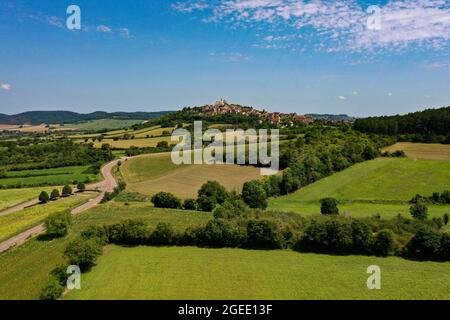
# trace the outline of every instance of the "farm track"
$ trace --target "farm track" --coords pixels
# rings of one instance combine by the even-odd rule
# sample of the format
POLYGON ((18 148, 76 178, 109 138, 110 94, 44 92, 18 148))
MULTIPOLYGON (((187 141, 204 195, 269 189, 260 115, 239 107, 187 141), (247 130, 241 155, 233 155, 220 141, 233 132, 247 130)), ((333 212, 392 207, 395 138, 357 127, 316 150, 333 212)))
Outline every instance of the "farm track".
MULTIPOLYGON (((125 159, 124 158, 115 160, 105 165, 101 170, 104 180, 87 186, 87 189, 99 191, 100 193, 98 196, 79 206, 70 211, 74 215, 81 213, 92 208, 100 203, 103 197, 106 192, 112 192, 117 185, 117 183, 112 173, 112 169, 117 165, 118 161, 125 159)), ((46 229, 42 222, 41 224, 22 232, 15 236, 7 240, 0 243, 0 254, 15 246, 19 245, 28 239, 33 237, 41 233, 46 229)), ((0 216, 13 213, 24 209, 28 207, 39 203, 40 200, 34 199, 3 211, 0 216)))

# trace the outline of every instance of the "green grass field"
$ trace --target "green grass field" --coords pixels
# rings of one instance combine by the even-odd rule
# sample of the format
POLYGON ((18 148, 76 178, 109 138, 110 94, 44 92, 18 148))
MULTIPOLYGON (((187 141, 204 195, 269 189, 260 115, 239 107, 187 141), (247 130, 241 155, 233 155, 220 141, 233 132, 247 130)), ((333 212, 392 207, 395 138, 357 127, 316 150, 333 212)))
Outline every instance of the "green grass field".
POLYGON ((163 299, 300 299, 449 299, 450 263, 414 262, 395 257, 385 258, 358 256, 335 256, 312 254, 302 254, 291 251, 265 251, 233 249, 204 249, 188 247, 174 247, 168 248, 142 247, 128 248, 113 246, 108 246, 95 267, 88 273, 82 276, 81 289, 69 292, 64 298, 69 299, 163 299), (369 265, 378 265, 381 269, 381 290, 368 290, 366 283, 368 276, 366 270, 369 265))
MULTIPOLYGON (((406 202, 410 200, 417 193, 428 196, 433 192, 441 192, 450 188, 450 163, 446 162, 421 160, 382 158, 358 164, 303 188, 296 192, 286 196, 270 199, 269 209, 311 214, 312 213, 320 213, 319 199, 327 197, 333 197, 344 203, 340 207, 342 212, 346 212, 352 215, 371 215, 379 213, 387 217, 401 213, 409 214, 408 210, 409 206, 406 202), (376 203, 366 203, 372 201, 376 203)), ((450 206, 430 206, 430 214, 440 216, 445 212, 450 212, 450 206)))
POLYGON ((142 120, 137 120, 129 119, 131 120, 111 119, 102 119, 96 120, 89 121, 73 124, 68 124, 67 127, 85 131, 111 130, 114 130, 122 128, 129 127, 135 124, 142 123, 142 120))
POLYGON ((0 185, 8 187, 14 187, 18 185, 25 186, 50 185, 63 185, 67 183, 71 183, 74 181, 80 181, 84 182, 88 179, 91 181, 95 181, 98 176, 85 172, 90 166, 74 166, 70 167, 66 167, 46 169, 39 169, 15 171, 8 171, 6 177, 0 179, 0 185))
POLYGON ((63 198, 59 200, 45 204, 34 206, 11 214, 0 216, 0 241, 6 240, 22 231, 35 226, 42 222, 49 214, 68 210, 82 204, 91 198, 98 194, 87 192, 82 194, 78 194, 67 198, 63 198))
POLYGON ((90 225, 114 224, 124 219, 141 218, 153 227, 160 222, 171 223, 175 229, 181 231, 190 225, 206 223, 212 216, 207 213, 152 208, 149 203, 131 203, 127 206, 123 203, 111 202, 96 207, 84 213, 73 217, 73 225, 67 237, 50 241, 41 241, 36 238, 30 240, 20 246, 0 255, 0 300, 9 299, 37 299, 41 288, 45 283, 51 270, 63 262, 63 251, 68 242, 74 239, 85 228, 90 225))
POLYGON ((195 197, 198 191, 203 184, 209 180, 215 180, 219 182, 229 190, 241 191, 244 182, 261 178, 260 169, 255 167, 232 165, 182 165, 178 166, 173 164, 170 157, 170 153, 154 154, 138 157, 125 162, 121 167, 121 172, 127 185, 128 190, 144 194, 151 195, 161 191, 170 192, 182 198, 195 197))
MULTIPOLYGON (((47 188, 32 188, 12 189, 8 189, 0 190, 0 212, 6 209, 27 201, 37 198, 42 190, 50 192, 54 189, 47 186, 47 188)), ((61 187, 56 187, 59 188, 61 187)))

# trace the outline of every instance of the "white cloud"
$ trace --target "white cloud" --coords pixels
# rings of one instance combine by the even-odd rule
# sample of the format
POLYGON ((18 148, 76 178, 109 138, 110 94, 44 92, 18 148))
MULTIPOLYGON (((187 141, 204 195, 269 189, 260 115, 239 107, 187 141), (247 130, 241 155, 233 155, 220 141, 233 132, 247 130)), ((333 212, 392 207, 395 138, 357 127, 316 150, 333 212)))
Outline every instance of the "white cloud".
POLYGON ((356 91, 353 91, 352 93, 353 95, 357 95, 360 94, 356 91))
POLYGON ((120 36, 122 36, 122 37, 127 39, 134 38, 134 36, 133 36, 128 28, 120 28, 119 31, 120 36))
POLYGON ((389 92, 387 95, 390 97, 393 96, 393 93, 389 92))
POLYGON ((5 84, 1 84, 0 87, 2 90, 6 90, 7 91, 11 90, 12 87, 11 84, 3 83, 5 84))
MULTIPOLYGON (((367 28, 367 22, 372 13, 366 13, 368 5, 363 7, 355 0, 339 0, 335 1, 313 0, 225 0, 211 1, 211 5, 206 5, 204 1, 191 1, 186 4, 178 3, 173 6, 175 10, 187 13, 193 13, 197 10, 208 11, 208 16, 204 21, 211 22, 224 23, 233 27, 257 27, 266 26, 265 30, 279 30, 283 33, 301 32, 308 38, 315 49, 328 52, 336 52, 345 51, 356 52, 401 51, 411 49, 442 49, 449 45, 450 39, 450 0, 388 0, 386 4, 380 6, 380 30, 371 30, 367 28)), ((272 34, 263 36, 263 41, 272 43, 276 37, 272 34)), ((299 41, 292 40, 291 45, 299 45, 299 41)))
POLYGON ((247 55, 239 52, 234 52, 222 53, 224 52, 218 53, 213 53, 210 53, 210 56, 219 60, 223 62, 231 62, 235 63, 236 62, 249 61, 251 60, 250 56, 247 55))
POLYGON ((337 99, 340 100, 345 100, 348 99, 344 96, 338 96, 337 99))
POLYGON ((96 27, 96 31, 100 32, 107 33, 111 32, 112 30, 109 26, 103 25, 99 25, 96 27))

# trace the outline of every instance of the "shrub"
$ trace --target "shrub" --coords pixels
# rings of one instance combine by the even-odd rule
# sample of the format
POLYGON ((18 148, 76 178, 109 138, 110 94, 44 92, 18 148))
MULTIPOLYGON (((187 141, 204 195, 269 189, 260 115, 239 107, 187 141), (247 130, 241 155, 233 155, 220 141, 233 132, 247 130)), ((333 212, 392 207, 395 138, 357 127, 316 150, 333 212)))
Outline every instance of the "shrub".
POLYGON ((251 248, 277 249, 284 247, 284 243, 282 235, 278 231, 277 225, 271 221, 263 220, 250 220, 247 225, 247 241, 246 245, 251 248))
POLYGON ((48 203, 50 199, 48 193, 46 191, 42 191, 39 196, 39 198, 38 198, 40 202, 46 204, 44 203, 48 203))
POLYGON ((446 233, 443 233, 441 237, 441 242, 439 254, 439 258, 442 260, 446 261, 450 261, 450 234, 446 233))
POLYGON ((46 218, 44 222, 46 230, 46 235, 52 238, 57 238, 62 237, 67 235, 70 227, 72 223, 72 215, 68 212, 60 212, 51 214, 46 218))
POLYGON ((250 211, 249 208, 243 200, 236 197, 235 198, 231 198, 227 200, 222 204, 215 207, 213 214, 216 219, 222 218, 223 219, 232 219, 237 217, 244 216, 250 211))
POLYGON ((388 230, 380 230, 375 237, 372 249, 373 254, 384 257, 392 254, 394 250, 394 239, 392 231, 388 230))
POLYGON ((229 195, 225 188, 216 181, 209 181, 202 185, 202 186, 198 192, 198 200, 197 200, 200 210, 205 211, 212 211, 217 204, 222 204, 229 196, 229 195))
POLYGON ((245 182, 243 188, 242 195, 243 199, 247 205, 251 208, 258 208, 263 209, 267 208, 268 203, 267 200, 267 194, 263 182, 256 180, 252 180, 254 181, 245 182))
POLYGON ((155 207, 162 208, 169 208, 176 209, 181 208, 181 200, 174 196, 173 194, 165 192, 159 192, 152 197, 151 201, 154 205, 155 207))
POLYGON ((58 190, 57 189, 53 189, 55 190, 52 190, 50 197, 51 200, 57 200, 60 196, 60 194, 58 190))
POLYGON ((339 214, 339 210, 337 206, 338 204, 337 200, 333 198, 325 198, 320 200, 321 206, 321 213, 324 215, 337 215, 339 214))
POLYGON ((175 232, 170 224, 164 223, 159 223, 156 227, 154 231, 152 232, 149 240, 150 244, 160 246, 165 245, 167 246, 176 243, 176 236, 175 232))
POLYGON ((445 213, 443 216, 443 221, 445 225, 448 225, 450 219, 450 215, 449 213, 445 213))
POLYGON ((277 175, 273 175, 269 177, 264 181, 264 186, 266 193, 267 197, 275 197, 280 195, 281 193, 280 187, 281 183, 282 177, 277 175))
POLYGON ((81 236, 82 238, 87 240, 92 239, 96 240, 103 245, 106 245, 109 241, 109 237, 108 228, 104 226, 88 226, 86 229, 81 232, 81 236))
POLYGON ((62 196, 68 196, 72 195, 73 191, 71 187, 69 185, 65 185, 62 190, 62 196))
POLYGON ((236 247, 240 246, 245 238, 245 234, 236 226, 230 222, 222 219, 216 219, 209 221, 205 227, 201 228, 196 232, 197 236, 197 243, 199 246, 216 247, 236 247))
POLYGON ((354 220, 351 224, 353 244, 353 252, 356 254, 370 254, 374 239, 372 235, 372 231, 369 225, 363 222, 358 220, 354 220))
POLYGON ((59 280, 52 276, 50 276, 46 284, 42 289, 40 293, 40 299, 43 300, 57 300, 62 294, 64 290, 64 287, 60 284, 59 280))
POLYGON ((87 240, 80 237, 76 240, 69 243, 65 249, 64 254, 68 259, 70 264, 79 266, 82 272, 88 271, 94 265, 97 258, 102 252, 102 246, 100 242, 95 239, 89 239, 87 240))
POLYGON ((423 229, 418 231, 408 243, 406 246, 405 251, 407 256, 413 258, 425 260, 433 260, 438 258, 441 246, 441 235, 437 232, 430 229, 423 229))
POLYGON ((84 183, 81 182, 77 184, 77 188, 79 192, 84 192, 86 189, 86 187, 84 183))
POLYGON ((426 220, 426 219, 428 215, 428 209, 424 203, 422 202, 418 202, 411 206, 410 208, 410 212, 412 217, 418 220, 426 220))
POLYGON ((185 199, 183 203, 183 208, 186 210, 197 210, 198 206, 197 205, 197 201, 194 199, 185 199))
POLYGON ((137 245, 144 244, 147 240, 149 235, 149 231, 147 226, 140 218, 135 220, 126 220, 118 224, 112 225, 108 227, 109 241, 112 243, 118 244, 133 245, 137 245))

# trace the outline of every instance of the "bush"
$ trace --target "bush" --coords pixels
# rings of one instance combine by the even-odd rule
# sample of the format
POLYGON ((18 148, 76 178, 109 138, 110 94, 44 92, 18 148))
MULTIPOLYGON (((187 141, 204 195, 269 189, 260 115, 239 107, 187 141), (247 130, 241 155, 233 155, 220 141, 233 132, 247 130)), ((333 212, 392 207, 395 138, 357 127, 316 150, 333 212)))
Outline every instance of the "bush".
POLYGON ((152 197, 151 201, 154 205, 155 207, 162 208, 169 208, 176 209, 181 208, 181 200, 174 196, 173 194, 165 192, 159 192, 152 197))
POLYGON ((423 229, 418 231, 408 243, 406 246, 405 251, 407 256, 413 258, 424 260, 434 260, 439 258, 439 254, 441 247, 441 234, 430 229, 423 229))
POLYGON ((60 284, 59 280, 52 276, 50 276, 46 284, 42 289, 40 293, 40 299, 43 300, 57 300, 62 294, 64 290, 64 287, 60 284))
POLYGON ((86 189, 86 187, 84 183, 81 182, 77 184, 77 188, 79 192, 84 192, 86 189))
POLYGON ((50 197, 51 200, 57 200, 60 196, 60 194, 58 190, 57 189, 53 189, 55 190, 52 190, 50 197))
POLYGON ((195 199, 186 199, 185 201, 184 199, 183 208, 186 210, 197 210, 198 206, 197 207, 197 203, 195 199))
POLYGON ((269 177, 264 181, 264 186, 266 193, 267 197, 276 197, 280 195, 281 193, 280 187, 281 183, 282 177, 277 175, 273 175, 269 177))
POLYGON ((65 249, 64 254, 68 259, 70 265, 75 265, 79 266, 80 270, 83 272, 87 271, 94 266, 97 258, 102 252, 102 246, 100 242, 95 239, 89 239, 87 240, 80 237, 76 240, 69 243, 65 249))
POLYGON ((321 206, 321 213, 324 215, 337 215, 339 214, 339 210, 337 206, 338 205, 338 201, 336 199, 332 198, 325 198, 320 200, 321 206))
POLYGON ((72 195, 73 191, 71 187, 69 185, 65 185, 62 190, 62 196, 68 196, 72 195))
POLYGON ((443 216, 443 221, 445 225, 448 225, 450 219, 450 215, 449 213, 445 213, 443 216))
POLYGON ((109 243, 109 237, 108 228, 104 226, 88 226, 86 229, 81 232, 81 237, 86 240, 93 239, 99 242, 100 244, 105 245, 109 243))
POLYGON ((209 221, 205 227, 201 228, 196 232, 197 238, 197 245, 201 246, 214 247, 236 247, 241 246, 245 238, 245 235, 239 228, 228 221, 220 219, 216 219, 209 221))
POLYGON ((245 182, 243 188, 242 195, 243 199, 247 205, 251 208, 255 208, 266 209, 268 205, 267 198, 267 194, 263 182, 256 180, 252 180, 254 181, 245 182))
POLYGON ((215 207, 213 214, 216 219, 222 218, 223 219, 232 219, 237 217, 244 216, 250 212, 249 208, 243 200, 236 197, 235 198, 231 198, 227 200, 222 204, 215 207))
POLYGON ((44 204, 49 202, 50 199, 48 193, 46 191, 42 191, 39 196, 39 198, 38 198, 40 202, 44 204))
POLYGON ((412 206, 410 207, 410 211, 411 215, 414 219, 421 220, 421 221, 426 220, 426 219, 428 215, 428 209, 424 203, 422 202, 417 202, 412 206))
POLYGON ((278 249, 284 247, 284 243, 282 235, 278 231, 277 225, 275 223, 265 220, 250 220, 247 225, 247 241, 246 245, 251 248, 278 249))
POLYGON ((394 237, 392 231, 388 230, 381 230, 375 237, 372 249, 373 254, 384 257, 392 254, 394 250, 394 237))
POLYGON ((44 222, 46 230, 46 235, 52 238, 57 238, 62 237, 67 235, 70 227, 72 223, 72 215, 68 212, 60 212, 51 214, 46 218, 44 222))
POLYGON ((145 244, 149 236, 149 231, 147 226, 140 218, 135 220, 126 220, 118 224, 112 225, 108 227, 109 241, 112 243, 118 244, 133 245, 138 245, 145 244))
POLYGON ((229 195, 225 188, 216 181, 209 181, 202 185, 202 186, 198 192, 198 200, 197 200, 200 210, 205 211, 212 211, 217 204, 222 204, 229 196, 229 195))
POLYGON ((160 246, 166 245, 165 246, 171 245, 176 243, 176 236, 175 232, 170 224, 164 223, 159 223, 151 234, 149 241, 150 244, 160 246))
POLYGON ((370 254, 372 250, 373 240, 372 231, 369 225, 363 222, 358 220, 354 220, 351 224, 353 244, 353 254, 370 254))

